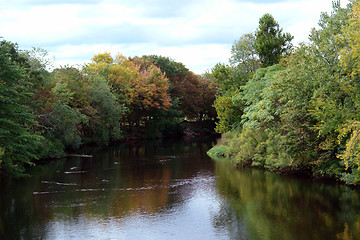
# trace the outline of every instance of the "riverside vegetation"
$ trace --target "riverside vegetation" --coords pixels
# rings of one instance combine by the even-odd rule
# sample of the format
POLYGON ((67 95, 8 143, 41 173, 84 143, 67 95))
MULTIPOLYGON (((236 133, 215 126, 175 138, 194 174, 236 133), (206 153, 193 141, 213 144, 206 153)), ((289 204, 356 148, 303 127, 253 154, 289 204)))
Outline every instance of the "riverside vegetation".
POLYGON ((339 1, 333 2, 333 10, 330 14, 324 13, 320 16, 319 26, 311 31, 308 43, 302 43, 295 47, 291 43, 293 37, 288 33, 283 33, 279 25, 269 13, 259 19, 259 28, 253 33, 245 34, 232 45, 230 64, 218 64, 210 71, 201 76, 194 74, 182 64, 161 56, 147 56, 128 58, 120 54, 114 58, 108 53, 101 53, 94 56, 91 63, 81 67, 64 67, 50 71, 45 52, 41 50, 25 51, 19 50, 16 44, 3 40, 0 46, 0 171, 5 174, 24 176, 26 166, 33 165, 35 159, 64 156, 64 150, 77 148, 84 143, 107 143, 125 138, 142 137, 157 137, 182 133, 181 123, 184 119, 199 121, 217 119, 216 131, 222 134, 221 141, 207 153, 214 158, 228 158, 240 165, 249 165, 279 171, 306 171, 318 176, 330 176, 350 184, 358 184, 360 180, 360 117, 359 113, 360 85, 360 1, 352 1, 343 9, 339 1))
POLYGON ((239 165, 249 165, 282 172, 296 171, 322 177, 329 177, 342 180, 348 184, 358 184, 360 180, 360 62, 360 1, 350 1, 346 8, 341 7, 339 1, 334 2, 331 14, 322 13, 318 27, 311 31, 308 43, 303 43, 296 47, 291 46, 291 34, 285 34, 271 15, 265 15, 260 19, 258 28, 254 33, 245 35, 233 44, 230 65, 218 64, 213 71, 221 90, 216 99, 215 104, 219 120, 216 129, 224 135, 217 145, 207 153, 214 158, 230 158, 239 165))
POLYGON ((185 119, 200 122, 204 122, 215 118, 216 112, 212 105, 215 99, 217 84, 190 71, 182 64, 165 57, 157 56, 147 56, 127 58, 119 53, 114 59, 109 53, 102 53, 94 56, 91 63, 79 68, 67 66, 49 71, 49 64, 46 60, 46 52, 42 50, 25 51, 19 50, 16 44, 3 40, 0 44, 0 172, 7 175, 18 176, 24 176, 27 165, 33 165, 35 159, 60 157, 65 155, 65 151, 79 148, 81 144, 88 143, 105 144, 126 138, 154 138, 166 135, 180 134, 183 130, 180 123, 185 119))

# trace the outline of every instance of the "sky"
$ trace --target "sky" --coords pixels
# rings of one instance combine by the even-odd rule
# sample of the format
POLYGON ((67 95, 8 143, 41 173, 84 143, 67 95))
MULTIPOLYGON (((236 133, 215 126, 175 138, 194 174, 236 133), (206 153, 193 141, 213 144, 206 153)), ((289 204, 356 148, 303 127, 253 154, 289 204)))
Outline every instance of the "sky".
MULTIPOLYGON (((70 65, 82 65, 90 62, 95 54, 109 52, 114 56, 119 53, 129 57, 147 55, 151 54, 165 56, 182 63, 191 71, 200 74, 214 67, 216 63, 227 63, 231 55, 231 45, 244 34, 254 32, 258 26, 259 19, 266 13, 271 13, 284 32, 290 32, 294 37, 293 43, 306 42, 312 28, 317 26, 321 12, 331 12, 332 6, 332 0, 0 0, 0 35, 5 40, 17 43, 20 49, 29 50, 34 47, 46 50, 55 67, 70 65)), ((340 5, 345 6, 349 1, 342 0, 340 5)))

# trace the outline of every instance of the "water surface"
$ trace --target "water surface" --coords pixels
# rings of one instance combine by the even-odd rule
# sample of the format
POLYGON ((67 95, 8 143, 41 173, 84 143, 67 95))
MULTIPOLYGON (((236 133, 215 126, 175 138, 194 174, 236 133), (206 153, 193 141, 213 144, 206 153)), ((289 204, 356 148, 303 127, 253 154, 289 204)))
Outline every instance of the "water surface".
POLYGON ((180 140, 165 140, 147 141, 130 144, 119 144, 104 148, 94 148, 85 150, 87 154, 93 154, 94 158, 71 158, 59 160, 37 166, 32 172, 32 177, 21 181, 17 180, 2 179, 0 183, 0 239, 200 239, 347 239, 360 239, 360 206, 359 191, 340 185, 322 183, 282 176, 256 169, 235 169, 231 164, 224 162, 215 162, 207 157, 206 152, 213 144, 214 140, 198 139, 182 139, 180 140))

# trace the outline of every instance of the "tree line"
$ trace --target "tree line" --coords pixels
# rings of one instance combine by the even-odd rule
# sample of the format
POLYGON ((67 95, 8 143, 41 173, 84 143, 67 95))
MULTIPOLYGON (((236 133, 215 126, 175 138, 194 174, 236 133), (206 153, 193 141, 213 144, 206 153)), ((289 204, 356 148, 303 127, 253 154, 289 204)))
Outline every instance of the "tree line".
POLYGON ((15 176, 23 176, 27 166, 34 165, 34 160, 45 158, 53 158, 65 156, 67 150, 76 149, 85 143, 105 144, 127 138, 153 138, 165 135, 181 134, 183 130, 180 124, 182 120, 201 121, 207 119, 213 119, 217 116, 213 106, 217 84, 188 70, 184 65, 169 58, 156 55, 128 58, 120 54, 114 57, 109 53, 101 53, 94 56, 89 64, 79 67, 66 66, 49 71, 51 62, 47 61, 46 52, 40 49, 29 51, 20 50, 17 44, 4 40, 0 44, 0 173, 15 176))
POLYGON ((232 46, 229 64, 220 63, 202 76, 197 75, 187 69, 183 64, 166 57, 153 55, 129 58, 119 54, 114 57, 109 53, 101 53, 94 56, 89 64, 79 67, 66 66, 50 71, 45 51, 38 49, 28 51, 20 50, 16 44, 3 40, 0 44, 0 173, 23 176, 26 166, 33 165, 35 159, 64 156, 67 149, 75 149, 85 143, 99 143, 104 144, 126 138, 138 137, 142 138, 178 134, 183 131, 180 123, 184 120, 201 121, 205 119, 217 119, 216 131, 222 134, 222 138, 216 146, 208 152, 212 158, 224 157, 232 159, 238 165, 261 167, 274 171, 302 171, 316 176, 337 178, 349 184, 358 184, 360 180, 360 94, 360 1, 356 0, 342 8, 339 1, 334 1, 332 13, 321 13, 318 27, 311 31, 308 42, 292 46, 292 34, 284 32, 270 13, 260 18, 258 28, 252 33, 244 34, 232 46))
POLYGON ((311 31, 308 42, 295 47, 291 45, 292 35, 283 32, 279 25, 270 14, 266 14, 259 20, 259 26, 254 33, 245 34, 232 45, 232 54, 229 64, 217 64, 209 73, 219 85, 219 93, 216 98, 215 105, 219 119, 216 130, 224 135, 217 145, 209 151, 209 156, 230 158, 240 165, 250 165, 276 171, 306 171, 315 176, 328 177, 339 179, 349 184, 358 184, 360 180, 360 42, 360 1, 351 1, 346 7, 342 8, 339 1, 334 1, 332 13, 321 13, 319 26, 311 31))

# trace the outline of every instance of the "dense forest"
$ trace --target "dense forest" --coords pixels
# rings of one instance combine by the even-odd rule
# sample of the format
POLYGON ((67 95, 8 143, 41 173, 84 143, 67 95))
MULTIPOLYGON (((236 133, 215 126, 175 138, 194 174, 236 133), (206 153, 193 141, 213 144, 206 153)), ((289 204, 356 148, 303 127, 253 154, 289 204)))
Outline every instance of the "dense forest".
POLYGON ((184 130, 181 124, 184 120, 202 122, 215 119, 216 113, 213 105, 217 88, 217 84, 190 71, 182 64, 166 57, 156 56, 147 56, 128 58, 120 54, 114 58, 108 53, 102 53, 95 55, 90 63, 79 68, 67 66, 49 71, 50 65, 45 51, 40 49, 29 51, 20 50, 16 44, 3 40, 0 44, 0 172, 7 175, 24 176, 27 165, 33 165, 35 159, 54 158, 65 156, 65 152, 75 149, 86 143, 104 144, 128 138, 154 138, 163 136, 181 134, 184 130))
POLYGON ((254 33, 245 34, 233 44, 230 64, 217 64, 211 73, 216 79, 220 89, 215 102, 219 120, 216 129, 224 135, 217 145, 209 151, 209 155, 215 158, 223 157, 230 158, 239 165, 262 167, 273 171, 309 173, 314 176, 339 179, 349 184, 358 184, 360 180, 360 45, 360 1, 350 1, 347 7, 342 8, 339 1, 334 1, 332 13, 321 13, 319 26, 311 31, 308 42, 295 47, 291 45, 292 36, 288 33, 283 33, 279 25, 270 14, 266 14, 260 19, 258 27, 254 33))
POLYGON ((183 121, 217 120, 216 131, 222 134, 221 141, 207 153, 214 158, 229 158, 238 165, 262 167, 272 171, 309 173, 314 176, 335 178, 350 184, 358 184, 360 180, 360 31, 360 1, 351 1, 344 9, 338 1, 334 1, 332 13, 321 13, 318 27, 311 31, 308 42, 293 46, 291 33, 285 33, 270 13, 260 18, 258 28, 252 33, 245 34, 233 43, 229 64, 219 63, 208 72, 200 76, 193 73, 182 64, 167 57, 152 55, 130 58, 119 54, 114 57, 109 53, 100 53, 94 56, 89 64, 80 67, 66 66, 51 70, 45 50, 37 49, 30 51, 20 50, 17 44, 4 40, 0 42, 0 173, 23 177, 27 166, 32 165, 36 159, 63 157, 66 151, 77 148, 86 143, 105 144, 127 138, 151 138, 181 134, 184 130, 183 121))

